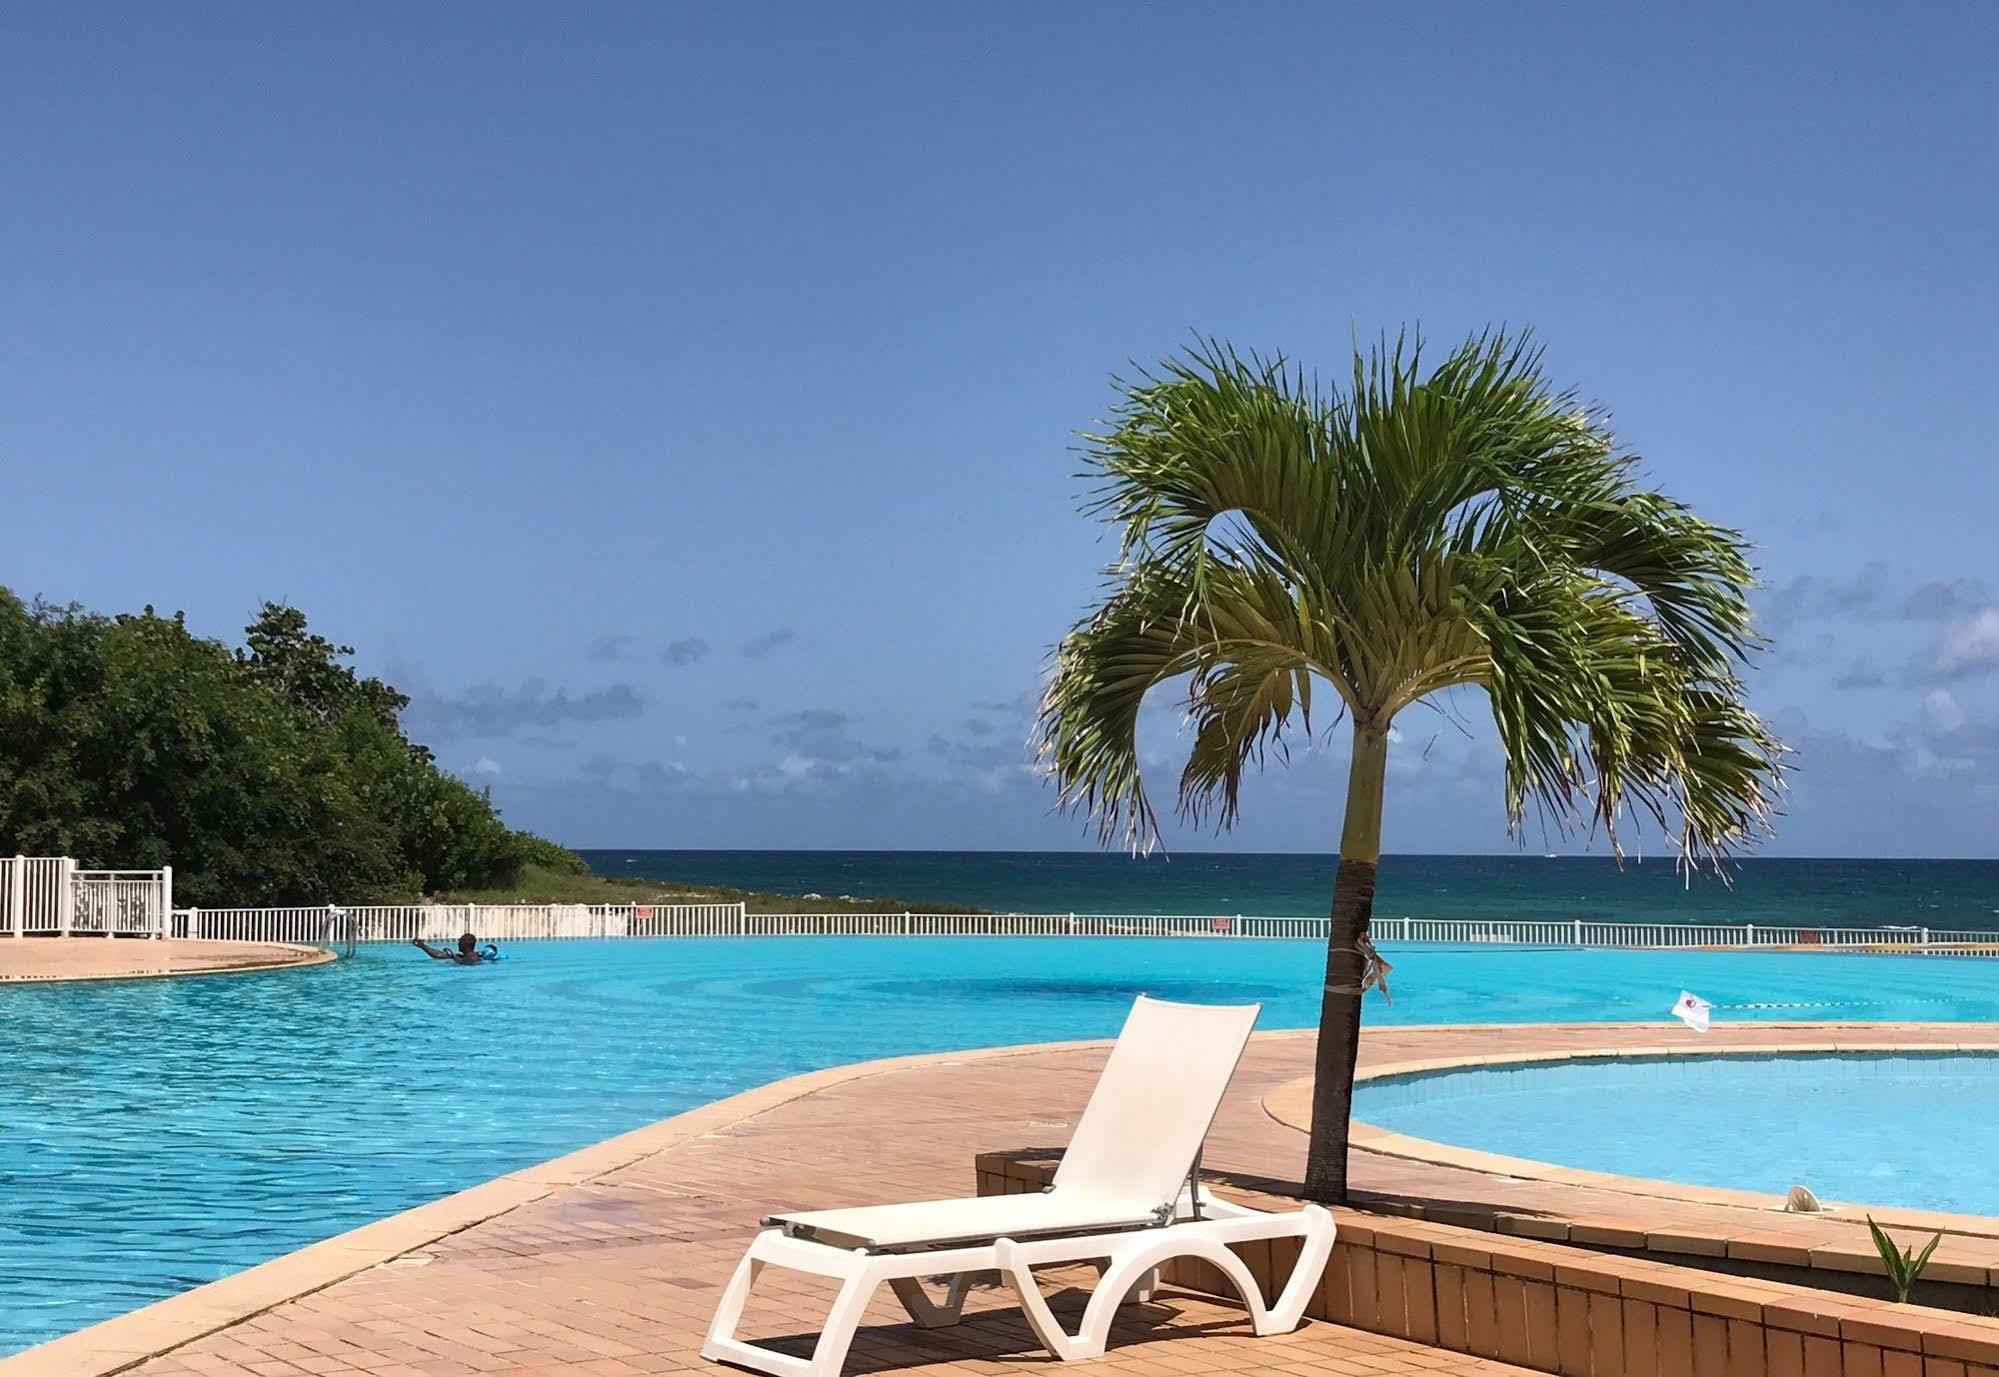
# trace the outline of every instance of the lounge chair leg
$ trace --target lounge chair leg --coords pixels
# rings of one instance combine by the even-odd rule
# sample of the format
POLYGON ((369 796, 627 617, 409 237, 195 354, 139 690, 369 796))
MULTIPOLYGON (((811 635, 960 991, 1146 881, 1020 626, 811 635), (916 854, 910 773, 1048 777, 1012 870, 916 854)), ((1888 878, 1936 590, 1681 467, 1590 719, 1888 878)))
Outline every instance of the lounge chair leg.
MULTIPOLYGON (((1062 1361, 1074 1361, 1102 1356, 1110 1327, 1104 1323, 1093 1333, 1088 1310, 1080 1333, 1073 1335, 1064 1330, 1049 1307, 1029 1264, 1020 1258, 1012 1241, 1002 1239, 995 1245, 1001 1273, 1011 1282, 1026 1317, 1038 1340, 1049 1352, 1062 1361)), ((1089 1303, 1093 1311, 1104 1292, 1101 1282, 1089 1303)), ((1114 1265, 1104 1272, 1106 1276, 1116 1270, 1114 1265)))
POLYGON ((889 1283, 895 1295, 915 1323, 924 1328, 949 1327, 960 1323, 964 1301, 972 1274, 960 1273, 950 1276, 942 1301, 933 1300, 920 1278, 892 1278, 889 1283))
MULTIPOLYGON (((1101 1354, 1106 1348, 1118 1308, 1128 1299, 1149 1300, 1159 1284, 1161 1267, 1173 1256, 1205 1254, 1200 1248, 1185 1248, 1175 1240, 1162 1239, 1157 1243, 1133 1249, 1113 1262, 1089 1300, 1081 1323, 1079 1337, 1093 1348, 1089 1356, 1101 1354)), ((1215 1249, 1222 1256, 1209 1258, 1227 1271, 1223 1258, 1236 1263, 1240 1284, 1250 1284, 1247 1271, 1226 1249, 1215 1249)))
POLYGON ((839 1377, 850 1346, 866 1308, 878 1284, 874 1276, 865 1273, 851 1277, 844 1281, 830 1311, 824 1328, 813 1351, 807 1377, 839 1377))
POLYGON ((1259 1302, 1251 1307, 1256 1331, 1260 1335, 1289 1332, 1301 1322, 1305 1306, 1317 1288, 1329 1258, 1336 1234, 1336 1224, 1331 1212, 1314 1203, 1304 1205, 1299 1255, 1283 1288, 1267 1313, 1259 1302))
POLYGON ((864 1257, 825 1250, 832 1256, 810 1260, 838 1264, 802 1266, 797 1245, 768 1230, 758 1236, 737 1267, 723 1295, 701 1350, 703 1358, 737 1364, 777 1377, 839 1377, 855 1333, 882 1276, 864 1257), (800 1358, 734 1337, 753 1284, 766 1265, 789 1267, 839 1279, 841 1285, 809 1358, 800 1358))
POLYGON ((732 1342, 746 1302, 765 1265, 752 1246, 745 1254, 734 1271, 710 1324, 706 1338, 709 1345, 732 1342))

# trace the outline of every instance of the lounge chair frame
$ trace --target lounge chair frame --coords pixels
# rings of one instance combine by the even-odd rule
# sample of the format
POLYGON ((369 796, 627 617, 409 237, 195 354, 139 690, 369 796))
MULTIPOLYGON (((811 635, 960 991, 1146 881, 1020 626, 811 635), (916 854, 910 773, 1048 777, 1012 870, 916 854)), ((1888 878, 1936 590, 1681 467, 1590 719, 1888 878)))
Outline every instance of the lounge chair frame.
MULTIPOLYGON (((1187 1257, 1209 1262, 1238 1290, 1257 1336, 1295 1329, 1326 1265, 1336 1232, 1331 1212, 1310 1202, 1297 1211, 1263 1212, 1216 1198, 1199 1180, 1200 1144, 1254 1022, 1255 1010, 1201 1010, 1140 999, 1075 1133, 1085 1152, 1072 1149, 1048 1194, 1061 1192, 1067 1172, 1072 1196, 1089 1192, 1101 1176, 1134 1091, 1156 1091, 1140 1052, 1122 1053, 1128 1037, 1161 1031, 1195 1033, 1207 1064, 1191 1077, 1201 1081, 1172 1128, 1179 1137, 1142 1164, 1155 1170, 1184 1146, 1182 1184, 1154 1178, 1162 1204, 1142 1209, 1129 1199, 1093 1224, 1013 1237, 868 1239, 844 1233, 855 1215, 878 1216, 880 1209, 770 1218, 752 1242, 725 1289, 701 1350, 703 1356, 780 1377, 839 1377, 866 1308, 885 1282, 917 1325, 928 1329, 958 1324, 968 1290, 979 1276, 996 1274, 1012 1287, 1038 1340, 1054 1357, 1071 1362, 1104 1353, 1116 1312, 1125 1299, 1149 1299, 1165 1263, 1187 1257), (815 1275, 840 1283, 810 1357, 788 1354, 736 1337, 743 1311, 757 1279, 767 1266, 815 1275), (1052 1312, 1033 1273, 1035 1267, 1088 1263, 1101 1273, 1076 1331, 1066 1330, 1052 1312), (1260 1286, 1230 1245, 1293 1238, 1299 1240, 1296 1264, 1276 1300, 1266 1305, 1260 1286), (1217 1027, 1214 1016, 1236 1014, 1236 1025, 1217 1027)), ((1143 1144, 1156 1141, 1135 1124, 1143 1144)))
POLYGON ((997 1272, 1013 1289, 1038 1340, 1054 1357, 1071 1362, 1104 1354, 1116 1312, 1126 1299, 1148 1300, 1157 1288, 1159 1268, 1178 1258, 1197 1258, 1215 1266, 1240 1293, 1255 1335, 1267 1336, 1295 1329, 1324 1269, 1336 1234, 1332 1215, 1314 1203, 1294 1212, 1265 1213, 1223 1201, 1204 1191, 1198 1199, 1202 1217, 1193 1219, 1190 1199, 1185 1217, 1165 1225, 1107 1234, 1062 1236, 902 1253, 849 1250, 786 1235, 780 1226, 761 1230, 733 1274, 702 1346, 702 1356, 781 1377, 838 1377, 872 1296, 886 1282, 916 1325, 934 1329, 959 1324, 967 1292, 980 1274, 997 1272), (809 1358, 791 1355, 735 1337, 751 1289, 766 1265, 834 1279, 841 1284, 809 1358), (1066 1330, 1050 1308, 1032 1268, 1073 1263, 1095 1263, 1101 1274, 1075 1333, 1066 1330), (1231 1244, 1298 1238, 1298 1259, 1276 1302, 1266 1305, 1261 1289, 1231 1244), (933 1297, 926 1284, 943 1284, 942 1297, 933 1297))

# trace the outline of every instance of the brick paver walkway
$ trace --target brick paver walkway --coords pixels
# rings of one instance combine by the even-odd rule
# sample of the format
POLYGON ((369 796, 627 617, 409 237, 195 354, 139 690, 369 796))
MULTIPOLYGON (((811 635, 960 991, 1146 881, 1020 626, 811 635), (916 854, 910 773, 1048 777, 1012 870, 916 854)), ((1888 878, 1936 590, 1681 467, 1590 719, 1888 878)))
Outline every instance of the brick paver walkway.
MULTIPOLYGON (((449 1377, 454 1374, 592 1375, 721 1370, 698 1360, 697 1347, 721 1286, 761 1216, 774 1211, 971 1193, 973 1156, 981 1150, 1060 1148, 1096 1077, 1101 1050, 982 1055, 881 1072, 829 1086, 554 1192, 173 1350, 134 1369, 145 1377, 449 1377)), ((1238 1311, 1193 1294, 1167 1291, 1154 1304, 1128 1306, 1118 1348, 1086 1369, 1103 1377, 1261 1371, 1316 1377, 1344 1374, 1507 1374, 1521 1369, 1318 1322, 1277 1340, 1251 1337, 1238 1311)), ((1625 1196, 1599 1185, 1525 1180, 1362 1152, 1354 1160, 1358 1185, 1390 1208, 1440 1205, 1549 1221, 1626 1220, 1640 1235, 1675 1225, 1778 1237, 1807 1249, 1849 1243, 1857 1222, 1799 1219, 1743 1207, 1625 1196)), ((850 1371, 993 1376, 1053 1362, 1032 1343, 1018 1309, 998 1290, 975 1294, 961 1328, 914 1329, 891 1300, 879 1299, 850 1359, 850 1371)), ((1300 1171, 1304 1137, 1266 1113, 1262 1097, 1309 1071, 1312 1041, 1299 1033, 1254 1042, 1209 1140, 1207 1165, 1225 1188, 1286 1190, 1300 1171)), ((1362 1057, 1373 1065, 1459 1053, 1661 1043, 1658 1027, 1372 1030, 1362 1057)), ((803 1277, 768 1272, 746 1317, 745 1335, 808 1346, 831 1290, 803 1277)), ((1826 1043, 1826 1029, 1719 1029, 1706 1046, 1826 1043)), ((1941 1042, 1996 1031, 1875 1028, 1839 1029, 1838 1038, 1859 1043, 1941 1042)), ((1072 1307, 1086 1278, 1055 1275, 1072 1307)))
MULTIPOLYGON (((972 1193, 974 1153, 995 1146, 1060 1145, 1093 1084, 1100 1052, 1040 1054, 897 1071, 833 1087, 530 1204, 176 1350, 137 1369, 145 1377, 445 1377, 452 1374, 588 1377, 720 1369, 696 1353, 720 1288, 762 1215, 775 1210, 972 1193)), ((1265 1371, 1308 1377, 1381 1374, 1504 1377, 1521 1369, 1319 1322, 1275 1340, 1250 1336, 1240 1311, 1190 1293, 1166 1291, 1154 1303, 1126 1306, 1116 1348, 1086 1369, 1102 1377, 1265 1371)), ((1034 1343, 1008 1292, 974 1292, 963 1326, 919 1331, 883 1291, 852 1351, 849 1372, 907 1371, 927 1377, 981 1377, 1055 1365, 1034 1343)), ((1254 1048, 1216 1141, 1217 1162, 1242 1159, 1236 1145, 1295 1137, 1262 1115, 1255 1096, 1296 1071, 1301 1043, 1263 1043, 1254 1048)), ((744 1320, 749 1337, 797 1336, 793 1350, 805 1352, 831 1291, 809 1278, 766 1272, 744 1320)), ((1085 1274, 1050 1276, 1072 1307, 1084 1296, 1085 1274)))

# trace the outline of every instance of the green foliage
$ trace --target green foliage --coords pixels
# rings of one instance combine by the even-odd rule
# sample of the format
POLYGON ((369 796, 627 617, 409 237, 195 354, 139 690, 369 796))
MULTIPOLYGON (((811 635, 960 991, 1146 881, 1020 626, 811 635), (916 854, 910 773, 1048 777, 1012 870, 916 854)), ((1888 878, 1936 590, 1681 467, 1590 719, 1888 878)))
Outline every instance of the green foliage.
POLYGON ((1942 1237, 1941 1232, 1935 1235, 1918 1256, 1909 1248, 1899 1248, 1886 1232, 1869 1214, 1866 1218, 1873 1242, 1882 1260, 1897 1302, 1906 1302, 1913 1287, 1928 1264, 1942 1237))
POLYGON ((515 832, 514 836, 517 850, 523 864, 546 874, 573 876, 586 876, 590 874, 589 866, 580 856, 555 842, 529 832, 515 832))
MULTIPOLYGON (((400 735, 398 716, 411 700, 376 678, 360 678, 352 668, 338 662, 354 653, 353 647, 337 645, 309 631, 303 611, 267 601, 246 631, 246 647, 235 656, 259 681, 322 719, 333 720, 355 711, 366 713, 390 732, 400 735)), ((410 743, 410 748, 429 758, 427 749, 410 743)))
POLYGON ((90 866, 175 867, 177 899, 207 906, 408 900, 422 891, 507 882, 529 857, 553 865, 554 844, 506 829, 485 795, 437 769, 426 749, 405 739, 396 718, 407 698, 339 661, 352 652, 311 633, 297 610, 267 603, 249 629, 243 651, 191 635, 178 615, 97 616, 76 607, 31 606, 0 588, 0 852, 71 855, 90 866))
POLYGON ((1743 539, 1641 484, 1603 416, 1549 385, 1531 344, 1496 333, 1472 338, 1427 370, 1420 342, 1400 339, 1354 355, 1351 386, 1324 388, 1298 370, 1210 343, 1119 387, 1113 415, 1083 446, 1099 484, 1090 508, 1119 532, 1121 551, 1100 606, 1062 641, 1040 719, 1043 752, 1068 804, 1092 815, 1105 837, 1144 848, 1157 837, 1156 819, 1140 775, 1136 724, 1144 695, 1167 680, 1185 680, 1194 738, 1178 789, 1183 815, 1232 824, 1246 768, 1284 750, 1287 730, 1311 727, 1316 690, 1326 687, 1357 732, 1382 735, 1402 709, 1463 686, 1485 692, 1505 756, 1505 803, 1515 828, 1535 806, 1559 829, 1601 827, 1614 849, 1629 814, 1652 819, 1671 833, 1688 861, 1717 858, 1768 830, 1784 749, 1746 706, 1738 670, 1756 644, 1745 595, 1753 580, 1743 539))
POLYGON ((614 875, 607 876, 574 871, 575 858, 565 850, 562 861, 545 866, 530 861, 504 886, 461 889, 441 896, 453 902, 492 903, 572 903, 596 905, 667 904, 745 904, 751 914, 831 913, 900 913, 905 912, 973 914, 982 910, 932 902, 914 902, 894 897, 814 896, 781 894, 614 875))

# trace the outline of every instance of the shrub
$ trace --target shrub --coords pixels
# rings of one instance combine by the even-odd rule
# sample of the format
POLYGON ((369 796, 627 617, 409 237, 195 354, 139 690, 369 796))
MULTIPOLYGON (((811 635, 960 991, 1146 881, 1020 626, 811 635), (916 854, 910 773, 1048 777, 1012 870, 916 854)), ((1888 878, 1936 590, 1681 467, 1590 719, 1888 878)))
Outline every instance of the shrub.
POLYGON ((249 628, 241 651, 189 633, 180 615, 94 615, 74 606, 29 605, 0 588, 0 853, 70 854, 91 867, 176 867, 176 898, 200 906, 405 901, 425 891, 508 884, 529 854, 545 865, 582 862, 554 844, 506 829, 488 796, 439 769, 428 750, 404 736, 398 717, 408 698, 341 662, 352 650, 314 635, 298 610, 268 603, 249 628))

